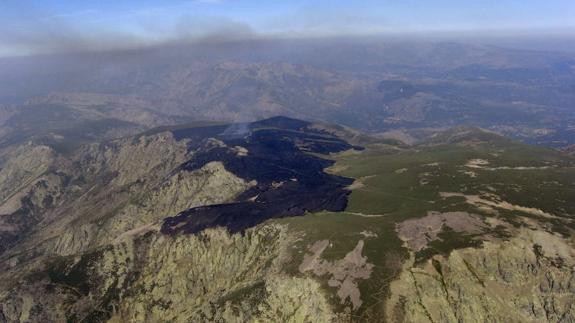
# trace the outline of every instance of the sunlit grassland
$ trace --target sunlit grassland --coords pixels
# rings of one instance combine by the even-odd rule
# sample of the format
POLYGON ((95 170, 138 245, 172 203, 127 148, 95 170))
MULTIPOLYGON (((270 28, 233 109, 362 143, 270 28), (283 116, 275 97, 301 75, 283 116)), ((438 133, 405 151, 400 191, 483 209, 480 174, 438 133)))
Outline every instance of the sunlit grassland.
MULTIPOLYGON (((294 256, 289 271, 296 272, 308 247, 316 241, 327 239, 331 243, 321 256, 326 260, 341 259, 356 246, 359 240, 365 240, 363 253, 374 266, 371 279, 359 282, 364 304, 360 311, 362 315, 376 315, 383 310, 383 302, 388 292, 389 283, 398 275, 402 261, 407 258, 408 252, 395 231, 397 224, 408 219, 423 217, 430 211, 444 212, 461 211, 487 216, 497 216, 511 223, 521 224, 520 217, 530 217, 545 221, 556 221, 513 210, 500 210, 498 215, 486 212, 466 202, 464 197, 441 198, 440 192, 455 192, 467 195, 478 195, 491 194, 512 204, 539 209, 563 217, 575 214, 575 164, 572 158, 548 149, 528 146, 504 140, 477 145, 460 145, 456 144, 412 147, 408 149, 395 150, 375 145, 361 152, 336 154, 331 157, 337 162, 331 169, 335 174, 356 179, 346 211, 339 213, 322 212, 301 217, 283 219, 278 222, 287 223, 293 232, 298 232, 300 239, 294 244, 294 256), (488 160, 490 169, 471 168, 465 165, 472 159, 488 160), (361 232, 374 233, 377 237, 365 237, 361 232), (526 169, 513 169, 515 167, 529 167, 526 169), (499 167, 507 167, 512 169, 495 169, 499 167)), ((424 260, 436 254, 448 254, 451 250, 464 247, 481 247, 481 235, 469 235, 447 230, 426 248, 417 254, 415 259, 424 260)), ((496 228, 490 234, 505 238, 506 232, 501 228, 496 228)), ((340 301, 332 295, 334 304, 340 301)))

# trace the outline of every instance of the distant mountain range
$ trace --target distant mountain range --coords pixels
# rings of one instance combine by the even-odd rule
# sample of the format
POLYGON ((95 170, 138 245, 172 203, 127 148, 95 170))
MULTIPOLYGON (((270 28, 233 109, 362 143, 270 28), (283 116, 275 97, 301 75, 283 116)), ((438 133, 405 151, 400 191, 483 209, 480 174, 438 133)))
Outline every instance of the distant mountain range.
POLYGON ((574 143, 575 59, 574 54, 507 49, 490 46, 454 43, 408 42, 377 40, 302 41, 257 41, 237 43, 169 46, 119 52, 89 53, 0 59, 0 148, 16 141, 31 139, 59 141, 82 139, 111 138, 134 133, 157 126, 192 121, 244 121, 280 115, 339 123, 374 134, 400 130, 406 134, 422 128, 440 128, 462 125, 479 126, 532 143, 562 148, 574 143), (78 124, 85 133, 77 132, 78 124))

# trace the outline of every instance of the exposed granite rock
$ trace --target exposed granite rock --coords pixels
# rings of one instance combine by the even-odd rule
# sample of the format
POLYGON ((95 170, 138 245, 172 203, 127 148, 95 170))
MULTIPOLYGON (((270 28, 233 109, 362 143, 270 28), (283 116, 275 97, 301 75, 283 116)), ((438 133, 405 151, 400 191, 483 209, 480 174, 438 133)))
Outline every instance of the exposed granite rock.
POLYGON ((57 203, 61 196, 59 188, 62 178, 48 173, 50 168, 54 165, 57 157, 50 147, 26 144, 7 154, 0 170, 0 254, 18 243, 42 218, 41 211, 45 208, 57 203))
POLYGON ((173 170, 173 166, 185 161, 187 154, 186 141, 176 141, 170 131, 148 136, 141 136, 113 141, 88 145, 79 150, 74 158, 83 175, 97 174, 101 175, 105 173, 112 175, 109 184, 119 186, 131 184, 155 176, 163 176, 173 170))
POLYGON ((407 264, 399 279, 392 284, 391 289, 393 295, 387 305, 389 321, 418 322, 570 322, 575 321, 575 275, 573 270, 575 263, 575 252, 569 242, 556 235, 540 230, 521 229, 517 236, 506 242, 485 242, 481 249, 470 248, 452 251, 448 257, 436 256, 428 261, 421 267, 411 267, 413 261, 407 264))
POLYGON ((153 224, 168 216, 191 207, 225 202, 249 188, 252 184, 248 183, 225 170, 222 164, 217 161, 206 165, 200 169, 192 172, 184 171, 174 173, 156 187, 145 194, 140 194, 137 201, 128 203, 117 211, 116 215, 98 224, 86 223, 73 230, 69 230, 55 241, 53 252, 63 255, 72 254, 83 250, 85 241, 90 241, 97 245, 104 245, 111 242, 126 232, 148 224, 153 224), (73 243, 75 241, 80 244, 73 243))
MULTIPOLYGON (((5 161, 2 163, 0 171, 0 201, 4 203, 14 194, 20 191, 30 184, 44 173, 53 163, 56 157, 52 149, 46 146, 30 144, 25 144, 14 150, 4 157, 5 161)), ((1 213, 7 214, 5 211, 1 213)))
POLYGON ((117 244, 75 257, 60 257, 46 262, 45 267, 14 286, 3 282, 0 294, 0 311, 8 321, 37 322, 70 320, 75 321, 88 320, 118 322, 156 322, 160 321, 191 322, 221 321, 230 322, 266 322, 271 321, 294 322, 333 322, 336 316, 324 295, 319 283, 311 279, 285 276, 280 272, 289 255, 288 249, 293 240, 283 225, 266 225, 245 231, 245 235, 230 235, 225 229, 208 229, 200 235, 171 237, 152 232, 134 236, 117 244))
POLYGON ((46 147, 31 146, 6 160, 4 169, 0 170, 6 193, 10 188, 12 194, 0 208, 7 211, 0 219, 0 253, 11 248, 18 241, 23 241, 20 247, 24 249, 36 249, 49 254, 70 255, 110 243, 124 233, 155 222, 191 207, 226 202, 255 184, 249 183, 228 172, 220 162, 209 163, 197 170, 188 171, 180 167, 190 156, 185 139, 177 142, 169 131, 151 135, 122 139, 110 142, 89 145, 80 149, 71 157, 56 156, 46 147), (21 184, 22 188, 17 190, 5 183, 21 184))

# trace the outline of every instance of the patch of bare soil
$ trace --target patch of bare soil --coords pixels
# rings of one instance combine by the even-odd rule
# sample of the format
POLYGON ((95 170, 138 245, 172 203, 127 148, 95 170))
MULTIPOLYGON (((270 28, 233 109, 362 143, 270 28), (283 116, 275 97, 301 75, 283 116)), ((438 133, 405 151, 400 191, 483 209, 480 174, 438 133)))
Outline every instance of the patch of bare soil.
POLYGON ((501 170, 540 170, 549 169, 557 166, 542 166, 538 167, 530 166, 525 166, 511 167, 507 166, 493 167, 487 167, 490 163, 489 161, 481 159, 470 159, 464 166, 468 168, 477 169, 492 171, 501 170))
POLYGON ((125 232, 120 235, 115 239, 115 243, 117 243, 125 239, 126 238, 132 237, 139 236, 151 231, 158 231, 160 226, 159 223, 149 223, 125 232))
POLYGON ((329 167, 324 170, 327 173, 334 174, 338 174, 348 169, 350 167, 347 165, 337 164, 337 163, 329 167))
POLYGON ((379 236, 375 233, 371 231, 365 230, 359 233, 366 238, 375 238, 379 236))
POLYGON ((358 212, 345 212, 345 213, 358 216, 370 218, 377 217, 382 217, 386 215, 382 214, 366 214, 358 212))
POLYGON ((400 238, 404 241, 411 250, 418 251, 426 247, 429 242, 438 239, 438 235, 446 226, 457 232, 476 233, 480 233, 487 227, 480 217, 466 212, 449 212, 445 213, 433 212, 428 212, 427 216, 417 219, 412 219, 404 221, 397 226, 397 230, 400 238))
POLYGON ((22 207, 22 203, 21 202, 22 198, 26 196, 27 192, 27 191, 24 190, 15 194, 4 203, 0 206, 0 215, 6 215, 14 213, 22 207))
POLYGON ((375 177, 375 175, 369 175, 371 176, 367 176, 361 177, 357 179, 350 185, 345 188, 348 190, 354 190, 363 188, 365 185, 363 181, 367 179, 375 177))
POLYGON ((348 190, 354 190, 359 189, 365 187, 365 184, 362 182, 358 180, 357 180, 353 182, 354 183, 345 188, 348 190))
POLYGON ((456 197, 464 197, 467 203, 477 207, 491 213, 496 213, 497 208, 506 210, 517 211, 529 214, 543 217, 548 218, 556 218, 556 216, 552 214, 546 212, 540 209, 521 206, 517 205, 504 201, 498 196, 494 194, 485 194, 481 196, 477 195, 466 195, 462 193, 446 192, 440 192, 440 196, 443 198, 456 197))
POLYGON ((362 256, 362 252, 364 245, 364 240, 359 240, 355 248, 346 255, 342 260, 330 261, 321 258, 321 254, 329 245, 329 240, 320 240, 308 247, 309 253, 304 256, 304 260, 299 267, 299 271, 303 273, 310 271, 317 276, 329 275, 328 286, 339 288, 337 294, 343 304, 349 299, 354 309, 358 309, 362 303, 361 296, 357 281, 361 279, 369 279, 374 265, 367 262, 367 257, 362 256))

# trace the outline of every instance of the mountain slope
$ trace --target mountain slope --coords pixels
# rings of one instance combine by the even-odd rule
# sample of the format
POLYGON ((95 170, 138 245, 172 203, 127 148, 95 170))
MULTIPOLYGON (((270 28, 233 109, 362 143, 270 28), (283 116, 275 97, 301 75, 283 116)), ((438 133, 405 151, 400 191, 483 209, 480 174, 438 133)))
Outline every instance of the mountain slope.
POLYGON ((567 321, 574 319, 572 269, 575 257, 573 246, 575 159, 559 151, 523 145, 477 128, 460 127, 439 133, 414 146, 368 137, 345 127, 280 117, 247 123, 166 127, 133 137, 82 146, 69 156, 32 144, 7 159, 1 171, 3 199, 0 233, 3 249, 0 258, 0 321, 43 322, 49 321, 134 322, 168 320, 180 322, 198 321, 251 322, 261 321, 312 322, 386 321, 393 322, 567 321))

